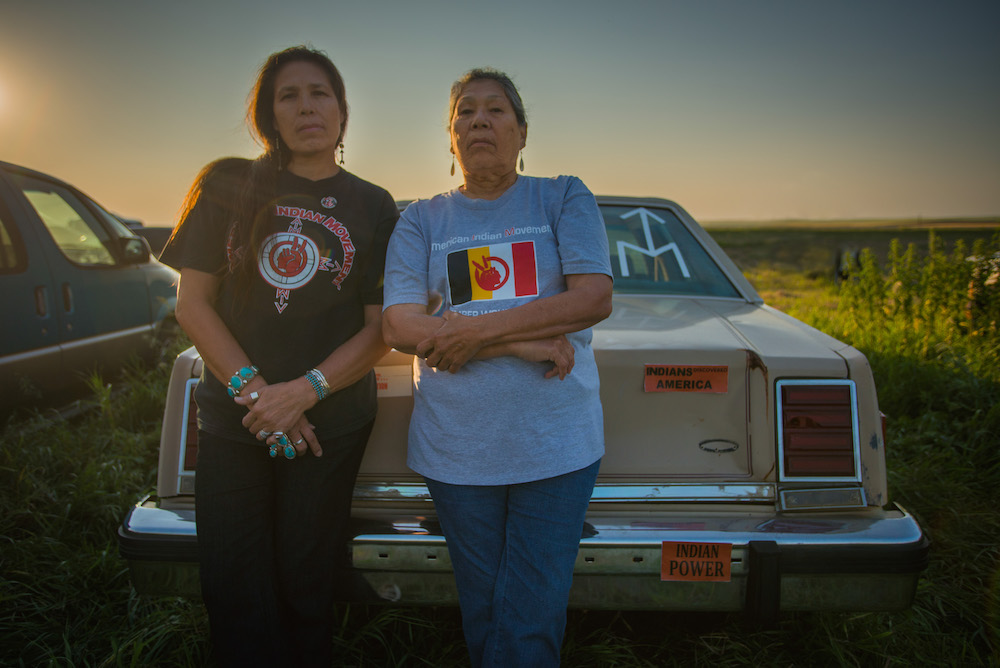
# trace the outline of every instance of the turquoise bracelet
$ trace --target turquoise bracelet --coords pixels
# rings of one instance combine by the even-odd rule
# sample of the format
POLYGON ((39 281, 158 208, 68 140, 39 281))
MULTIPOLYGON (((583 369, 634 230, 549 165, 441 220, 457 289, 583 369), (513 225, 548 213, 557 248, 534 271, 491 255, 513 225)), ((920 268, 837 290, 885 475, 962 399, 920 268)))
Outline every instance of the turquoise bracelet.
POLYGON ((321 400, 328 396, 330 391, 330 387, 323 373, 317 369, 311 369, 310 371, 306 372, 305 377, 312 387, 316 394, 319 400, 321 400))
POLYGON ((241 368, 232 375, 228 382, 227 392, 231 398, 238 396, 242 389, 259 373, 259 369, 253 365, 241 368))

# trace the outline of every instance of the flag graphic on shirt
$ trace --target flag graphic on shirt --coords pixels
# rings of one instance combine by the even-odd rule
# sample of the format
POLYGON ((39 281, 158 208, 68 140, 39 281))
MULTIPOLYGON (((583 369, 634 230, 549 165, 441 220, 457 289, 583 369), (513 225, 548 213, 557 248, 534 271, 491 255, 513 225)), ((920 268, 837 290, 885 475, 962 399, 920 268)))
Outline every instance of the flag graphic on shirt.
POLYGON ((506 244, 492 245, 455 251, 448 254, 448 276, 452 305, 459 305, 471 301, 505 299, 538 295, 538 291, 534 245, 533 240, 506 244))

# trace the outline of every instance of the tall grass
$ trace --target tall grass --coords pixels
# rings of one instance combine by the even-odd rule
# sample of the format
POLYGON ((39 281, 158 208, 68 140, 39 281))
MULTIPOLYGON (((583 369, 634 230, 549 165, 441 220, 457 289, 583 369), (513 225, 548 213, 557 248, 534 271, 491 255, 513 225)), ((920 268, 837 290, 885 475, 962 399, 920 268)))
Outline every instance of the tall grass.
POLYGON ((869 359, 877 382, 880 405, 888 418, 887 446, 890 490, 898 501, 915 512, 933 541, 931 565, 923 578, 914 608, 902 616, 915 624, 919 632, 905 635, 914 656, 936 657, 942 665, 997 663, 1000 653, 1000 443, 1000 284, 997 280, 1000 236, 977 241, 971 251, 959 240, 950 249, 931 232, 926 254, 893 242, 884 266, 866 249, 839 290, 839 306, 832 311, 801 304, 789 312, 863 351, 869 359))
MULTIPOLYGON (((971 249, 932 242, 932 251, 916 253, 897 244, 883 262, 864 252, 850 279, 838 286, 818 273, 788 272, 761 265, 749 271, 768 301, 864 351, 877 379, 881 407, 889 416, 887 445, 891 493, 919 518, 932 539, 931 565, 921 580, 913 608, 895 614, 783 614, 776 629, 750 630, 739 615, 570 611, 564 653, 566 666, 792 666, 999 665, 997 628, 1000 605, 1000 522, 997 450, 1000 440, 1000 367, 997 363, 996 294, 966 255, 988 257, 999 248, 996 240, 971 249), (970 282, 982 281, 986 298, 972 320, 966 308, 970 282)), ((205 612, 200 604, 172 598, 146 598, 133 595, 114 534, 127 508, 154 485, 162 404, 170 367, 162 364, 150 370, 135 366, 113 389, 98 379, 92 380, 92 410, 69 420, 45 413, 18 417, 3 427, 0 458, 0 666, 201 666, 210 662, 205 612)), ((344 605, 338 607, 338 666, 458 666, 466 663, 458 610, 344 605)))
POLYGON ((0 666, 31 666, 147 665, 161 655, 178 658, 174 665, 197 664, 200 657, 185 654, 172 630, 201 624, 199 609, 182 602, 148 602, 132 596, 126 569, 116 550, 115 529, 127 508, 150 487, 155 472, 159 429, 169 369, 165 362, 152 370, 133 363, 115 392, 98 377, 91 378, 90 410, 70 419, 51 412, 14 417, 3 427, 0 447, 0 666))

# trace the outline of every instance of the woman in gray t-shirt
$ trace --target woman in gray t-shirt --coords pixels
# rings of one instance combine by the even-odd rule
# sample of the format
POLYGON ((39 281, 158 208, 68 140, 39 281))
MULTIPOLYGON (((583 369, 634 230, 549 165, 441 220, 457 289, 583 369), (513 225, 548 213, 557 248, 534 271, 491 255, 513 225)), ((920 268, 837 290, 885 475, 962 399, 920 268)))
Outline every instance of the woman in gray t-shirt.
POLYGON ((507 76, 493 70, 473 70, 453 85, 450 104, 451 147, 465 178, 459 189, 408 206, 391 237, 386 263, 383 328, 387 344, 415 354, 414 409, 409 435, 408 464, 427 481, 447 541, 456 576, 466 639, 474 666, 557 665, 565 622, 565 611, 586 510, 604 449, 599 384, 589 328, 610 315, 612 279, 603 221, 592 193, 575 177, 538 178, 518 176, 515 165, 528 133, 521 97, 507 76))

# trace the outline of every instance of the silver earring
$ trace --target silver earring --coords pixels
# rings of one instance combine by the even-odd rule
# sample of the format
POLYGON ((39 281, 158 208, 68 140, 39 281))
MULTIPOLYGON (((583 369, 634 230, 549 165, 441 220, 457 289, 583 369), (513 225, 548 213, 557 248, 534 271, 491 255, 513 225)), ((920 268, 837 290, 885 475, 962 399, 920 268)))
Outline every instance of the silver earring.
POLYGON ((277 136, 275 142, 275 151, 276 155, 277 171, 282 171, 281 147, 280 140, 280 136, 277 136))
POLYGON ((339 162, 342 166, 344 163, 344 145, 342 142, 339 147, 340 151, 340 157, 339 162))
POLYGON ((524 164, 523 155, 519 154, 520 162, 519 166, 522 173, 524 172, 524 164))
POLYGON ((453 156, 450 172, 451 176, 455 176, 455 158, 453 154, 453 156))

